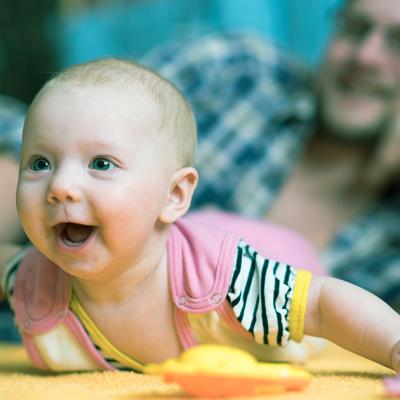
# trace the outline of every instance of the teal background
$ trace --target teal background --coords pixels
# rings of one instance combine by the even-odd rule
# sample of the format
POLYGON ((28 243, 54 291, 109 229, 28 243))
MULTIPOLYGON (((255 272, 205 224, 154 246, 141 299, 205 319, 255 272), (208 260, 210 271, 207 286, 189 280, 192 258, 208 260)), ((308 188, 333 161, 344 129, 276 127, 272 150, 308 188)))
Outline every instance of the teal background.
POLYGON ((168 40, 190 35, 198 35, 217 30, 242 30, 255 31, 293 52, 311 65, 317 64, 322 54, 332 28, 332 18, 341 0, 143 0, 141 1, 121 1, 105 2, 69 13, 57 16, 50 25, 50 33, 57 52, 60 67, 104 56, 139 57, 154 47, 168 40))

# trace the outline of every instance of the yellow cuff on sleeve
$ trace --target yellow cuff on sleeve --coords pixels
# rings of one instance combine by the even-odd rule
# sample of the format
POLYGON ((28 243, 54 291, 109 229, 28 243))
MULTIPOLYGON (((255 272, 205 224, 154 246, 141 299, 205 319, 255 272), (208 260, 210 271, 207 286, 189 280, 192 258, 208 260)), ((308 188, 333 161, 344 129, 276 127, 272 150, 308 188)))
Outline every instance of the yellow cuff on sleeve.
POLYGON ((311 278, 311 272, 303 270, 298 270, 297 272, 293 295, 291 303, 289 319, 289 326, 290 338, 296 342, 300 342, 304 335, 304 324, 307 301, 308 289, 310 284, 311 278))

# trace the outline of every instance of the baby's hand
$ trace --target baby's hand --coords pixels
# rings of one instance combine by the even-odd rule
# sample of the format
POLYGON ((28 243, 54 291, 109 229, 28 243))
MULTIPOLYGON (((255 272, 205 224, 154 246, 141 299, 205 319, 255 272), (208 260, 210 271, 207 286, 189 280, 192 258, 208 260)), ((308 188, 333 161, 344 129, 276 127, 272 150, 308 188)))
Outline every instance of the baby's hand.
POLYGON ((400 339, 394 346, 392 350, 392 368, 398 373, 400 373, 400 339))

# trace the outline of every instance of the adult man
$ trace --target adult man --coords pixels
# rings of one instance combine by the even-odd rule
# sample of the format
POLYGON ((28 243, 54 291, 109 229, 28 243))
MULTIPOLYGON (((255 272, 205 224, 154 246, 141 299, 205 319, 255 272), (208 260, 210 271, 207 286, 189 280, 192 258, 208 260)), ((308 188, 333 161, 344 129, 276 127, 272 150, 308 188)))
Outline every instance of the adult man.
MULTIPOLYGON (((323 189, 322 195, 327 197, 326 211, 320 214, 330 214, 332 221, 327 220, 321 227, 321 220, 317 217, 319 237, 315 237, 315 242, 324 246, 332 236, 329 226, 333 228, 363 210, 365 206, 376 198, 378 189, 386 185, 391 179, 400 163, 400 132, 396 115, 400 110, 398 99, 400 83, 400 12, 395 1, 376 2, 369 0, 350 1, 338 17, 337 33, 328 50, 320 72, 317 90, 319 118, 316 130, 303 157, 298 164, 293 174, 270 211, 270 218, 282 219, 285 212, 279 211, 279 207, 284 207, 284 201, 294 180, 303 192, 307 189, 300 181, 313 179, 313 185, 304 203, 313 202, 313 197, 319 197, 319 189, 323 189), (333 178, 332 171, 336 171, 337 177, 333 178), (329 199, 329 191, 333 194, 329 199)), ((310 218, 302 218, 308 222, 304 225, 310 226, 310 218)), ((318 208, 313 208, 313 213, 318 212, 318 208)))
POLYGON ((322 250, 331 242, 336 231, 344 224, 348 224, 338 234, 324 256, 333 274, 357 283, 373 291, 396 307, 400 307, 400 207, 398 183, 400 158, 399 94, 400 78, 400 11, 396 1, 350 0, 339 16, 336 36, 329 47, 320 73, 317 91, 318 96, 319 118, 316 130, 303 156, 269 212, 269 219, 279 222, 290 224, 293 199, 298 198, 300 205, 291 225, 306 233, 322 250))

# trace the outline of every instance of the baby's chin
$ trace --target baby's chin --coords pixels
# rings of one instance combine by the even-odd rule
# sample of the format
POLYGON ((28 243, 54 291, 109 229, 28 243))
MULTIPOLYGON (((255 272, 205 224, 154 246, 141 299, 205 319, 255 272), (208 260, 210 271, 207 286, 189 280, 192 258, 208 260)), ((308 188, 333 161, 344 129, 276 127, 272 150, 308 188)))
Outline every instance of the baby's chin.
POLYGON ((89 281, 92 280, 96 280, 103 275, 104 268, 98 265, 94 265, 93 263, 86 263, 82 262, 78 263, 66 262, 59 262, 57 265, 66 273, 71 277, 76 279, 89 281))
POLYGON ((97 254, 85 257, 80 256, 76 257, 72 255, 61 254, 50 249, 50 250, 45 249, 42 253, 67 274, 71 277, 84 280, 95 280, 104 275, 108 267, 97 254))

